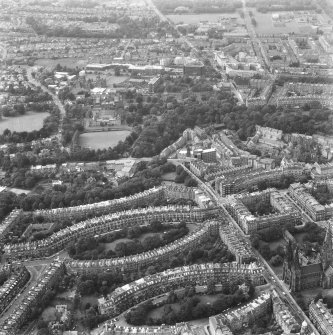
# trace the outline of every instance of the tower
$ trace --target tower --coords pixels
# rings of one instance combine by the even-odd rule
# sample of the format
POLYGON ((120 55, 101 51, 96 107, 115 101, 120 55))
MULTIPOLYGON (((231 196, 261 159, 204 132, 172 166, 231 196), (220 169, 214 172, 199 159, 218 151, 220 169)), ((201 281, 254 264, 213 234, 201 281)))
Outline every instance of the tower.
POLYGON ((333 255, 332 236, 332 230, 330 222, 329 222, 322 248, 321 257, 323 269, 324 271, 332 264, 333 260, 333 255))
POLYGON ((301 282, 302 278, 301 277, 301 267, 299 257, 299 249, 297 245, 293 252, 293 268, 292 273, 291 290, 293 291, 297 291, 301 290, 302 283, 301 282))

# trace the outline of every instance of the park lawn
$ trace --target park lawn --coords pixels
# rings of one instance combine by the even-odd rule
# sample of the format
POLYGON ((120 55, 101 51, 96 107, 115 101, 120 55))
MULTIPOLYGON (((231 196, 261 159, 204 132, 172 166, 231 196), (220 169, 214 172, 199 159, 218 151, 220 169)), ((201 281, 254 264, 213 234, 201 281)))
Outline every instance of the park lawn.
POLYGON ((106 243, 100 243, 105 245, 105 251, 106 251, 110 250, 115 251, 115 248, 118 243, 123 242, 129 242, 134 240, 137 239, 140 241, 142 241, 148 236, 154 235, 155 233, 150 232, 148 233, 141 234, 138 238, 128 239, 130 238, 121 238, 116 240, 112 242, 106 243))
MULTIPOLYGON (((181 306, 179 302, 172 304, 166 304, 154 309, 147 314, 146 319, 151 318, 155 320, 161 319, 164 314, 164 310, 165 306, 169 306, 173 309, 175 313, 179 313, 180 309, 181 306)), ((208 305, 212 305, 218 298, 218 294, 215 295, 197 295, 195 296, 199 298, 199 303, 207 304, 208 305)))
POLYGON ((47 307, 42 313, 42 319, 47 322, 56 321, 56 311, 55 307, 47 307))
POLYGON ((25 131, 29 132, 43 128, 43 120, 49 116, 50 114, 46 112, 27 112, 26 114, 18 116, 12 117, 3 117, 0 121, 0 133, 2 134, 5 129, 8 129, 12 131, 21 132, 25 131))
MULTIPOLYGON (((141 243, 146 237, 153 236, 157 233, 152 232, 148 232, 140 235, 139 237, 131 239, 127 238, 121 238, 116 240, 112 242, 104 243, 100 243, 103 244, 105 247, 105 251, 109 251, 110 250, 115 251, 115 248, 118 243, 123 242, 129 242, 133 240, 138 239, 141 243)), ((199 225, 195 224, 190 223, 192 224, 187 224, 190 233, 196 230, 198 226, 199 225)), ((160 231, 159 233, 162 238, 164 231, 160 231)))
POLYGON ((89 296, 85 296, 81 297, 81 304, 84 308, 87 303, 90 303, 91 306, 99 304, 98 303, 98 299, 97 295, 87 295, 89 296))
POLYGON ((46 67, 47 69, 52 70, 59 64, 62 66, 65 66, 69 68, 74 68, 78 67, 80 69, 84 69, 85 65, 89 62, 86 60, 80 59, 68 57, 69 58, 59 58, 55 59, 43 58, 38 59, 35 61, 35 65, 46 67))
POLYGON ((131 132, 127 130, 119 130, 115 131, 105 131, 99 132, 85 133, 81 134, 79 138, 79 142, 80 146, 87 148, 94 149, 105 149, 116 146, 120 141, 124 141, 131 132))
POLYGON ((303 243, 303 239, 304 237, 307 233, 308 232, 303 232, 301 233, 293 234, 293 235, 296 240, 298 244, 302 244, 303 243))
POLYGON ((162 175, 162 180, 169 181, 170 181, 174 182, 176 177, 176 172, 168 172, 170 173, 166 173, 162 175))

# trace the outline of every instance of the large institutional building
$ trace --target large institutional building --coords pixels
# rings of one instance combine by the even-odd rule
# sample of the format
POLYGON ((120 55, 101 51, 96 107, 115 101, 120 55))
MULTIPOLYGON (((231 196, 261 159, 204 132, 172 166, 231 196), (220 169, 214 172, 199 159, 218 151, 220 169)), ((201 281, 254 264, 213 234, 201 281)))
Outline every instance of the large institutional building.
POLYGON ((289 241, 287 245, 286 254, 283 266, 283 279, 292 291, 300 291, 306 289, 318 287, 329 288, 333 288, 333 257, 332 234, 331 228, 329 225, 322 248, 319 260, 310 262, 300 251, 296 243, 289 241))

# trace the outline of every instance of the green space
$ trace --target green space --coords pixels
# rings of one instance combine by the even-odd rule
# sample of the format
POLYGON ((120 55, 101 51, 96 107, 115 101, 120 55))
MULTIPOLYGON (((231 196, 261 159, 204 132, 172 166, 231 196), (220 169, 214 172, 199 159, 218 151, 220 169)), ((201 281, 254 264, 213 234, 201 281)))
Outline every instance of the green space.
POLYGON ((170 172, 168 173, 167 173, 163 175, 162 174, 162 178, 165 182, 166 181, 174 182, 176 178, 176 173, 174 172, 170 172))
POLYGON ((42 66, 46 68, 51 71, 52 70, 59 64, 62 66, 65 66, 69 68, 77 68, 75 67, 81 68, 79 69, 84 68, 87 63, 88 65, 88 61, 86 60, 74 58, 58 58, 54 59, 44 58, 40 58, 35 61, 35 65, 42 66))
POLYGON ((70 244, 67 248, 69 255, 75 259, 97 259, 121 257, 140 253, 161 247, 182 237, 189 233, 189 229, 184 222, 176 224, 163 224, 160 222, 156 221, 147 226, 137 226, 108 234, 103 236, 97 237, 81 238, 77 241, 70 244))
POLYGON ((194 286, 186 286, 182 292, 177 292, 173 291, 169 292, 165 300, 157 305, 163 304, 160 307, 153 304, 151 299, 133 308, 125 314, 125 318, 128 323, 136 326, 143 325, 159 325, 163 324, 172 325, 179 322, 184 322, 196 319, 205 318, 222 312, 229 308, 234 307, 240 304, 244 303, 253 298, 255 291, 253 285, 240 281, 232 283, 229 287, 224 287, 222 293, 216 294, 215 287, 215 283, 211 282, 207 284, 207 290, 205 295, 198 295, 194 286))
POLYGON ((298 33, 304 33, 305 30, 310 31, 312 26, 309 24, 301 24, 294 20, 287 22, 282 25, 274 26, 274 23, 272 19, 272 12, 264 13, 259 12, 255 9, 251 9, 251 10, 256 21, 255 29, 258 34, 275 34, 298 33))
POLYGON ((26 114, 14 117, 2 117, 0 120, 0 133, 3 133, 7 129, 13 132, 29 132, 43 128, 43 120, 51 114, 44 112, 33 113, 35 112, 28 112, 26 114))
POLYGON ((328 205, 332 203, 333 201, 333 194, 326 189, 327 190, 323 190, 319 189, 318 190, 314 190, 311 193, 318 202, 322 205, 328 205))
POLYGON ((206 21, 214 23, 218 22, 220 19, 227 18, 234 18, 236 17, 240 22, 240 18, 237 12, 233 13, 229 13, 231 14, 223 13, 215 13, 193 14, 170 14, 166 15, 166 17, 176 24, 181 24, 181 23, 193 25, 197 25, 201 21, 206 21))
POLYGON ((297 229, 291 226, 274 226, 259 231, 251 235, 250 239, 252 246, 258 250, 261 254, 270 264, 278 276, 282 274, 282 266, 285 254, 285 248, 286 242, 283 236, 283 231, 286 229, 292 234, 300 249, 309 259, 315 259, 325 238, 326 230, 314 223, 308 223, 302 228, 297 229))
POLYGON ((260 199, 257 201, 250 204, 246 204, 246 206, 252 214, 256 216, 260 216, 272 214, 276 212, 274 208, 271 206, 269 198, 267 199, 260 199))
POLYGON ((126 130, 120 131, 112 131, 100 132, 84 133, 79 136, 79 143, 81 147, 96 150, 101 149, 105 149, 111 147, 113 147, 117 145, 119 141, 124 141, 131 132, 126 130))

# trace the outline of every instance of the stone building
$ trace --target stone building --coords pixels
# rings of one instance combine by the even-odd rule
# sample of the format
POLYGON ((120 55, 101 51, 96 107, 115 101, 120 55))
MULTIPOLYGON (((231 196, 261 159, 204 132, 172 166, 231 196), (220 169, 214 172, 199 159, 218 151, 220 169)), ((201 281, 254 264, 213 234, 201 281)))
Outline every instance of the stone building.
POLYGON ((313 262, 309 262, 306 258, 302 256, 298 247, 296 244, 289 240, 287 244, 285 257, 283 267, 283 279, 292 291, 298 291, 306 289, 318 287, 329 288, 333 288, 333 257, 332 234, 331 228, 329 224, 322 248, 322 250, 318 261, 313 262))

